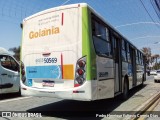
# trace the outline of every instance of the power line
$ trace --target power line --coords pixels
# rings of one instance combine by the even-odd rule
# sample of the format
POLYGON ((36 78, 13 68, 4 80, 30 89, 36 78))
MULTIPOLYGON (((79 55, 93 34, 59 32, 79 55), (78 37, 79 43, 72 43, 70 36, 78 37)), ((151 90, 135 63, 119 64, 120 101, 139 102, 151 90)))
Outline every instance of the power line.
POLYGON ((68 0, 63 3, 60 5, 64 5, 70 1, 71 0, 68 0))
POLYGON ((160 20, 160 7, 159 3, 155 0, 150 0, 151 3, 156 13, 160 20))
MULTIPOLYGON (((141 3, 147 13, 153 22, 156 23, 148 11, 144 4, 142 0, 140 0, 141 3)), ((160 28, 160 27, 155 24, 157 27, 158 28, 160 28)))
POLYGON ((142 1, 143 0, 140 0, 140 1, 144 8, 147 13, 153 22, 155 22, 150 14, 142 1))

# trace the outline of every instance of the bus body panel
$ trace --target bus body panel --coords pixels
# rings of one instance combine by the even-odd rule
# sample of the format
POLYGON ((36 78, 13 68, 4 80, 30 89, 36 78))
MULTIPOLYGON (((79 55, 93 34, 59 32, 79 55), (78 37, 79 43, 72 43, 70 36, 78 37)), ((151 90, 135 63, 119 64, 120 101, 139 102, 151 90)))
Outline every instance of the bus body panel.
POLYGON ((114 97, 114 68, 113 59, 102 57, 97 56, 96 62, 97 64, 97 70, 98 72, 97 73, 98 87, 97 91, 98 89, 98 99, 110 98, 114 97))
MULTIPOLYGON (((127 62, 122 62, 122 80, 124 80, 126 76, 128 78, 128 81, 129 81, 129 89, 131 89, 133 87, 133 73, 132 73, 132 69, 130 63, 127 62)), ((123 82, 122 83, 123 83, 123 82)), ((122 84, 123 85, 123 84, 122 84)))
MULTIPOLYGON (((82 17, 82 11, 81 7, 73 7, 65 9, 61 9, 50 11, 46 11, 46 13, 40 14, 36 14, 36 16, 30 17, 24 21, 24 25, 22 45, 22 54, 21 59, 24 64, 26 73, 26 79, 25 83, 21 83, 22 95, 27 96, 25 95, 38 96, 48 96, 68 99, 83 100, 92 100, 92 91, 91 80, 87 79, 83 85, 78 87, 74 87, 75 72, 77 60, 84 56, 87 56, 88 54, 82 54, 82 23, 84 17, 82 17), (45 81, 54 82, 48 86, 48 83, 44 83, 45 81), (46 31, 51 31, 51 33, 49 32, 46 31)), ((83 44, 87 43, 88 39, 83 39, 83 44)), ((93 98, 96 99, 96 97, 93 98)), ((87 69, 86 72, 87 74, 87 69)))
POLYGON ((87 86, 91 86, 91 81, 86 81, 82 86, 73 88, 63 89, 65 88, 61 89, 61 88, 53 90, 54 89, 51 89, 37 88, 25 86, 21 81, 21 85, 22 89, 24 88, 26 89, 21 91, 22 96, 32 96, 47 97, 45 96, 50 97, 52 97, 66 99, 71 99, 69 100, 73 99, 76 100, 89 101, 93 100, 92 97, 93 96, 89 93, 91 93, 91 89, 87 86))
POLYGON ((82 55, 81 27, 81 23, 80 19, 81 19, 80 9, 78 6, 76 7, 54 11, 46 11, 46 13, 40 14, 35 17, 29 18, 24 21, 24 26, 22 46, 22 60, 25 66, 26 76, 26 81, 25 85, 33 87, 42 88, 47 88, 43 82, 48 81, 54 81, 54 87, 48 86, 48 89, 56 89, 74 88, 74 80, 76 64, 77 61, 82 55))
POLYGON ((83 56, 87 56, 87 76, 86 76, 87 78, 85 79, 90 80, 97 79, 96 61, 96 55, 93 43, 92 35, 91 24, 91 12, 88 6, 86 7, 82 7, 82 54, 83 56))
POLYGON ((137 85, 140 85, 142 82, 144 78, 144 66, 140 65, 137 65, 136 67, 136 71, 137 81, 137 85))

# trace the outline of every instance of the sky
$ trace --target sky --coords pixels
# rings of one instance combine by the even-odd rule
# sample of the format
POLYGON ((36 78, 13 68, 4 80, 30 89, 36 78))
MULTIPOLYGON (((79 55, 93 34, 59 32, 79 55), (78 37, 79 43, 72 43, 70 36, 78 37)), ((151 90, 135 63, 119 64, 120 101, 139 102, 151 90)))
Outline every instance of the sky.
POLYGON ((22 23, 23 19, 33 14, 43 10, 57 6, 68 4, 79 3, 87 3, 96 11, 109 23, 124 36, 140 49, 144 47, 150 47, 152 52, 152 54, 160 54, 160 19, 156 14, 151 3, 151 0, 0 0, 0 47, 7 49, 20 46, 22 37, 22 30, 20 27, 20 23, 22 23), (156 42, 158 43, 159 41, 159 44, 155 44, 156 42))

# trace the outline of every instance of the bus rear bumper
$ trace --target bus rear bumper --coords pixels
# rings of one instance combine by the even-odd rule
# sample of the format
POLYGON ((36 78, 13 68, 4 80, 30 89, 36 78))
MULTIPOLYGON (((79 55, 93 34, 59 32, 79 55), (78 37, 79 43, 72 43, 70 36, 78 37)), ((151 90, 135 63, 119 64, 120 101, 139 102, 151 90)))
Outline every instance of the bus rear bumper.
POLYGON ((56 98, 67 99, 74 100, 89 101, 93 100, 92 92, 91 91, 91 87, 88 86, 91 86, 91 81, 87 81, 86 83, 81 86, 69 89, 65 89, 61 90, 62 89, 51 90, 39 88, 35 88, 29 87, 25 85, 22 82, 21 85, 21 95, 24 96, 30 96, 45 97, 51 97, 56 98))

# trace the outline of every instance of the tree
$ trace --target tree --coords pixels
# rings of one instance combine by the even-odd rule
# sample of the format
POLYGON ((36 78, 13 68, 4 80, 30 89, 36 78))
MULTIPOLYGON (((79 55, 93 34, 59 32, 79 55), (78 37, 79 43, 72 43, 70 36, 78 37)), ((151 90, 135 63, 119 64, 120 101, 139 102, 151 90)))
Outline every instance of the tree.
POLYGON ((146 64, 147 62, 148 66, 151 61, 151 48, 147 47, 143 47, 141 50, 143 51, 146 57, 146 64))
POLYGON ((13 52, 15 54, 13 55, 19 62, 20 60, 20 46, 18 47, 14 47, 9 49, 9 51, 13 52))
POLYGON ((155 61, 155 63, 154 68, 157 69, 158 69, 158 60, 160 57, 160 55, 158 54, 156 54, 152 56, 153 61, 155 61))

